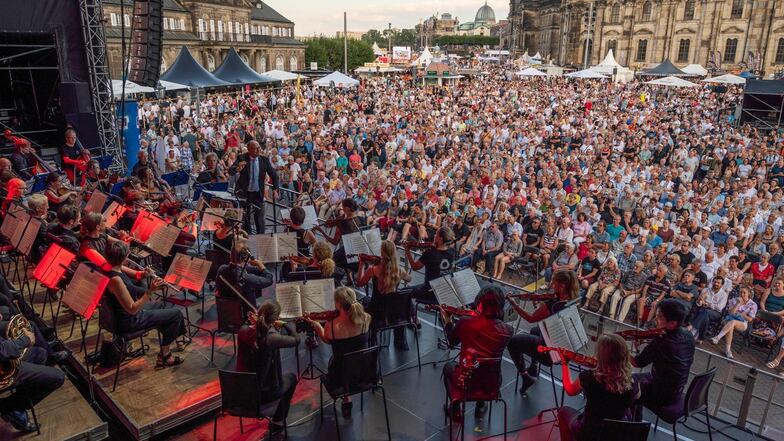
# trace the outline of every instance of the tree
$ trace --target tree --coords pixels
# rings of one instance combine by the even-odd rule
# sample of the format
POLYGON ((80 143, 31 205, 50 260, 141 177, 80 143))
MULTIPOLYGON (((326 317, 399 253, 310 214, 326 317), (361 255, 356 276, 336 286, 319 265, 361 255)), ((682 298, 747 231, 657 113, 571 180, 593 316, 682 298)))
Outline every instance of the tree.
POLYGON ((415 29, 403 29, 394 36, 393 43, 397 46, 401 46, 418 47, 418 36, 414 30, 415 29))
POLYGON ((441 45, 460 45, 483 46, 497 46, 499 43, 499 38, 490 36, 454 35, 439 36, 435 41, 436 44, 441 45))
MULTIPOLYGON (((320 67, 335 70, 342 70, 343 66, 343 38, 320 37, 306 41, 305 57, 306 63, 317 62, 320 67)), ((348 39, 348 69, 352 70, 362 65, 375 59, 371 45, 364 41, 348 39)))
POLYGON ((386 47, 388 43, 387 39, 382 33, 375 29, 370 29, 368 32, 362 35, 361 40, 367 43, 372 46, 373 43, 377 43, 379 47, 386 47))

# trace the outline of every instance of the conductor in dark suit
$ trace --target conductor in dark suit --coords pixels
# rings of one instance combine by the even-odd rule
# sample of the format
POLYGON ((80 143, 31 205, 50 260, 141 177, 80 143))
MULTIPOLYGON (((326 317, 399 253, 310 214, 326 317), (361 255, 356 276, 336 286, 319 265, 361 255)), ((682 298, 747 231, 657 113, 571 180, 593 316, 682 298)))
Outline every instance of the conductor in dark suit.
POLYGON ((279 199, 279 181, 278 176, 267 157, 260 156, 260 144, 254 140, 247 143, 247 153, 239 155, 236 161, 229 169, 229 175, 239 174, 234 188, 237 195, 246 199, 244 208, 249 217, 249 224, 255 224, 255 230, 257 234, 265 232, 264 198, 264 187, 268 174, 271 179, 273 187, 273 199, 279 199))

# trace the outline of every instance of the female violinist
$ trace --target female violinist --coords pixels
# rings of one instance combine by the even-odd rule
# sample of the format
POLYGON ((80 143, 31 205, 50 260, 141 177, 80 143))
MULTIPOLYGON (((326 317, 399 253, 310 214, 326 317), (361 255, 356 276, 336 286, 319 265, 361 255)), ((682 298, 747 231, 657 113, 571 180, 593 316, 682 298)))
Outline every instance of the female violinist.
POLYGON ((345 250, 342 244, 342 235, 353 233, 360 231, 360 220, 356 217, 357 205, 353 199, 349 198, 342 199, 341 205, 343 216, 339 218, 327 221, 326 227, 335 226, 335 234, 331 236, 320 226, 313 228, 322 234, 329 243, 336 246, 334 257, 337 266, 344 269, 357 270, 357 264, 348 265, 345 250))
POLYGON ((267 300, 259 308, 257 315, 250 314, 251 321, 250 325, 243 325, 238 334, 237 371, 256 373, 265 402, 279 400, 275 413, 271 421, 270 430, 276 432, 284 428, 290 405, 298 381, 296 375, 292 373, 283 374, 279 349, 297 347, 299 343, 299 337, 294 326, 291 322, 281 326, 279 320, 281 308, 276 300, 267 300))
MULTIPOLYGON (((524 395, 528 388, 534 384, 538 375, 540 362, 550 366, 551 362, 549 355, 538 352, 537 347, 545 344, 538 326, 534 326, 528 334, 518 334, 512 337, 509 343, 508 348, 512 359, 522 376, 523 382, 520 392, 524 395), (533 360, 526 370, 524 355, 528 355, 533 360)), ((550 283, 550 288, 558 295, 558 299, 541 302, 540 306, 531 314, 526 311, 514 301, 510 301, 510 304, 521 317, 530 323, 536 323, 562 310, 568 302, 573 300, 578 296, 579 286, 576 274, 572 271, 566 270, 559 270, 554 273, 550 283)))
POLYGON ((633 380, 631 359, 627 345, 619 335, 604 334, 597 340, 596 355, 597 365, 595 369, 582 371, 577 378, 572 378, 569 363, 562 363, 562 374, 564 389, 569 396, 576 396, 582 392, 587 400, 582 413, 572 407, 564 406, 558 412, 558 424, 562 441, 598 441, 607 436, 602 434, 604 419, 623 420, 629 419, 631 406, 640 395, 639 385, 633 380))
POLYGON ((44 194, 48 200, 52 211, 56 212, 65 203, 74 204, 77 200, 78 193, 70 188, 65 187, 62 181, 62 176, 57 173, 50 173, 46 179, 46 187, 44 194))
MULTIPOLYGON (((322 380, 328 388, 340 387, 345 384, 344 376, 344 354, 367 348, 368 344, 368 333, 371 321, 371 316, 365 312, 362 306, 356 298, 355 292, 350 288, 341 286, 334 291, 334 303, 339 315, 335 319, 328 321, 323 326, 317 321, 310 319, 306 319, 313 327, 318 337, 323 341, 331 345, 333 350, 333 355, 330 360, 327 373, 322 380)), ((349 396, 343 402, 341 408, 344 418, 351 417, 352 403, 349 396)))
POLYGON ((145 194, 145 200, 151 202, 157 202, 159 203, 167 199, 168 194, 155 178, 153 171, 149 168, 144 167, 138 170, 137 175, 140 181, 139 183, 140 189, 145 194))
MULTIPOLYGON (((368 310, 371 315, 383 314, 386 297, 394 295, 401 281, 410 282, 412 277, 399 265, 399 260, 394 243, 385 239, 381 244, 380 260, 372 265, 360 255, 360 264, 358 278, 355 284, 359 287, 365 286, 372 278, 373 282, 373 291, 368 310)), ((409 350, 403 327, 394 328, 395 345, 396 349, 409 350)))

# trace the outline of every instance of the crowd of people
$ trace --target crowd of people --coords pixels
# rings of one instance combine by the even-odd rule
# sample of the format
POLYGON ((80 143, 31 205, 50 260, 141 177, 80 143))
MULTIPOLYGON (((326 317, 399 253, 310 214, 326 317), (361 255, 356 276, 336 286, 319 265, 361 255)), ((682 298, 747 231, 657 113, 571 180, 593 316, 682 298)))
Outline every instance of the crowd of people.
MULTIPOLYGON (((411 276, 401 268, 396 245, 405 246, 405 260, 412 271, 424 269, 425 283, 411 288, 411 297, 426 302, 436 302, 427 282, 467 265, 490 279, 546 279, 559 298, 530 313, 512 303, 520 316, 535 324, 577 298, 583 308, 637 325, 665 328, 667 335, 637 357, 617 353, 618 341, 603 340, 598 351, 614 365, 614 379, 585 377, 568 386, 570 395, 601 383, 626 402, 666 393, 668 401, 681 393, 689 372, 675 372, 668 381, 661 372, 631 381, 629 366, 657 365, 656 348, 684 352, 690 366, 695 346, 710 338, 732 359, 732 341, 741 333, 776 343, 784 316, 784 227, 784 133, 734 124, 731 117, 742 91, 702 87, 673 91, 635 82, 627 84, 549 78, 511 81, 503 68, 490 68, 486 74, 446 87, 418 86, 394 77, 367 80, 350 90, 287 86, 250 92, 212 94, 197 104, 184 99, 162 106, 157 100, 140 103, 141 149, 121 197, 131 209, 152 202, 163 205, 173 194, 162 174, 185 170, 198 186, 227 181, 246 209, 243 221, 227 214, 212 240, 227 262, 217 271, 220 296, 234 292, 253 304, 273 279, 265 264, 249 255, 247 234, 266 232, 264 203, 281 199, 297 206, 310 205, 327 224, 309 231, 303 227, 305 210, 292 208, 286 229, 297 234, 297 248, 306 261, 283 265, 287 281, 308 270, 358 288, 373 280, 373 291, 362 307, 353 290, 339 288, 334 299, 339 316, 323 325, 311 319, 316 336, 333 345, 336 354, 368 346, 368 332, 385 307, 385 295, 395 293, 411 276), (350 263, 340 239, 364 226, 379 228, 384 237, 379 254, 350 263), (427 249, 417 258, 410 249, 419 245, 427 249)), ((148 295, 162 284, 151 272, 124 267, 129 251, 122 233, 134 218, 118 223, 112 239, 99 212, 85 215, 80 223, 69 194, 58 191, 59 179, 52 179, 53 190, 38 202, 30 196, 30 210, 40 205, 42 218, 54 203, 62 229, 82 224, 75 252, 110 275, 111 309, 133 329, 158 329, 162 335, 157 366, 176 366, 184 361, 172 354, 185 327, 177 310, 151 302, 148 295)), ((514 335, 500 320, 507 301, 499 292, 481 292, 476 320, 454 323, 445 312, 447 339, 478 347, 485 356, 499 356, 507 346, 523 378, 523 393, 536 382, 539 364, 550 360, 535 350, 542 341, 538 332, 514 335)), ((269 368, 277 349, 298 344, 297 330, 275 326, 281 306, 268 300, 241 336, 240 366, 265 372, 266 387, 284 399, 272 423, 282 428, 296 380, 269 368)), ((74 185, 101 181, 75 144, 75 132, 70 131, 63 152, 74 168, 68 178, 74 185)), ((334 357, 327 376, 338 383, 340 357, 334 357)), ((397 332, 394 346, 407 350, 405 333, 397 332)), ((193 245, 184 227, 177 245, 193 245)), ((766 366, 775 369, 784 356, 783 349, 766 366)), ((351 415, 350 401, 345 400, 342 412, 351 415)), ((2 182, 14 182, 3 170, 2 182)), ((572 422, 575 413, 560 416, 572 422)))

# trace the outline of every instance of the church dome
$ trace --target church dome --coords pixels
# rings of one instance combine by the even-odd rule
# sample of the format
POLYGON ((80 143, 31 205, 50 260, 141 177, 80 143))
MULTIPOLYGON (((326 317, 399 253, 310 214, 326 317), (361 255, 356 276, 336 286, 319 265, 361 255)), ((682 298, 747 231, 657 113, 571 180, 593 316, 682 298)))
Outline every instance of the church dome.
POLYGON ((482 7, 480 7, 476 14, 474 22, 495 23, 496 22, 494 11, 489 5, 488 6, 486 1, 482 7))

